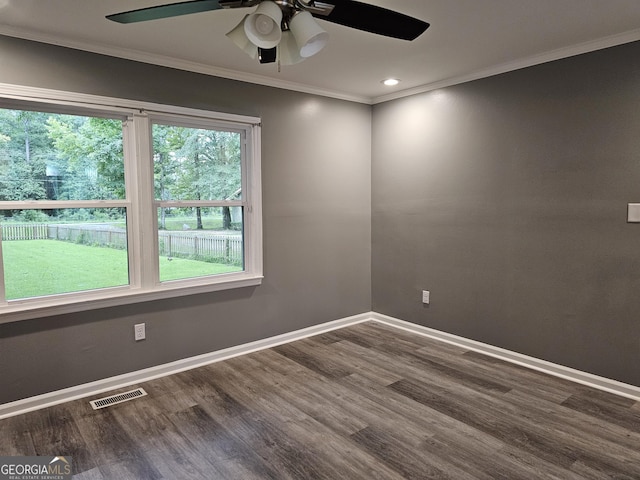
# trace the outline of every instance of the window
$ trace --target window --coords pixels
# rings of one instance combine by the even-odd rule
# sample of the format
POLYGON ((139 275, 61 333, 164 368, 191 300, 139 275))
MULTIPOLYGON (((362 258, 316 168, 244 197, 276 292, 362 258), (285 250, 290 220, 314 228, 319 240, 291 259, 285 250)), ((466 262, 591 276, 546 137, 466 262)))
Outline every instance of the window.
POLYGON ((164 281, 239 271, 243 270, 244 258, 242 244, 242 161, 244 140, 242 131, 200 128, 173 123, 158 123, 157 119, 152 126, 155 199, 157 207, 160 282, 164 281))
POLYGON ((259 284, 262 276, 259 140, 259 119, 165 106, 94 97, 74 95, 71 102, 64 93, 32 89, 28 99, 3 92, 0 88, 0 322, 98 307, 259 284))
POLYGON ((5 206, 0 212, 5 300, 11 300, 42 297, 52 295, 125 285, 129 284, 126 233, 127 204, 125 197, 123 140, 123 119, 103 118, 13 109, 0 109, 0 200, 5 206), (101 241, 107 228, 115 236, 115 240, 101 241), (95 244, 107 247, 95 253, 95 244))

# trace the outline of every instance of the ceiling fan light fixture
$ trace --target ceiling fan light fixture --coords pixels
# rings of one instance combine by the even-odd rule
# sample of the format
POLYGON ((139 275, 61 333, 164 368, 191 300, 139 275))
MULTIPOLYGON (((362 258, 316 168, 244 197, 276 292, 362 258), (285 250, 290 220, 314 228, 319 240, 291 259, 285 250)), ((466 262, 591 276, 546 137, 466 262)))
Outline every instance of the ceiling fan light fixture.
POLYGON ((295 39, 299 49, 299 53, 301 57, 306 58, 313 56, 323 49, 327 44, 329 37, 328 33, 320 27, 314 19, 310 12, 306 11, 300 11, 294 15, 290 22, 290 29, 295 39))
MULTIPOLYGON (((134 23, 231 8, 256 8, 253 12, 245 16, 241 23, 226 35, 253 59, 258 58, 261 63, 272 63, 280 57, 281 63, 290 64, 297 63, 320 52, 328 44, 329 35, 315 22, 314 17, 336 24, 396 39, 413 40, 422 34, 429 26, 427 22, 398 12, 357 0, 184 0, 179 2, 136 9, 105 16, 108 20, 123 24, 134 23), (294 39, 296 44, 294 49, 290 36, 294 39)), ((6 0, 0 0, 0 7, 6 0)))
POLYGON ((244 21, 244 29, 247 36, 252 43, 258 47, 265 49, 270 49, 275 47, 280 43, 282 32, 280 26, 282 19, 282 10, 277 4, 271 1, 264 1, 259 4, 257 9, 246 17, 244 21))
POLYGON ((283 66, 292 65, 302 62, 305 58, 300 55, 299 48, 293 35, 290 31, 282 31, 282 39, 278 47, 278 60, 283 66))
POLYGON ((254 61, 258 56, 258 47, 251 42, 245 32, 244 23, 248 15, 246 15, 240 23, 232 30, 225 35, 233 42, 233 43, 250 56, 254 61))

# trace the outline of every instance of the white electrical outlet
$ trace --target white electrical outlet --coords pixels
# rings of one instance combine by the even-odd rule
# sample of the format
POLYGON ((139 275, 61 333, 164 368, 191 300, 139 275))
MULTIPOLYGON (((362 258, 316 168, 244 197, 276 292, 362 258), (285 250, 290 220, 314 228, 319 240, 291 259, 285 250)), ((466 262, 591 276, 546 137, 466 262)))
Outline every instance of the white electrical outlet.
POLYGON ((629 203, 628 206, 628 217, 627 222, 632 223, 640 223, 640 203, 629 203))
POLYGON ((145 340, 146 336, 145 327, 145 323, 140 323, 142 324, 138 324, 134 325, 134 337, 135 341, 145 340))
POLYGON ((426 290, 423 290, 422 293, 422 303, 425 304, 429 304, 430 302, 430 292, 426 290))

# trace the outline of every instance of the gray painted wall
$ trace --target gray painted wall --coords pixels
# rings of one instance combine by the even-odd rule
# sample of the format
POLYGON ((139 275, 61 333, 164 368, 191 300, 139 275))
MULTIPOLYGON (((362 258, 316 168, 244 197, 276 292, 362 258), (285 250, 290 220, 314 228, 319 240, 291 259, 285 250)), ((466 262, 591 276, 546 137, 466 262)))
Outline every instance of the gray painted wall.
POLYGON ((369 106, 211 77, 0 36, 0 82, 133 99, 262 117, 262 140, 264 252, 265 281, 261 286, 0 325, 0 404, 11 401, 240 344, 371 310, 370 264, 371 110, 369 106), (133 342, 133 324, 146 321, 147 341, 133 342))
POLYGON ((639 225, 626 224, 626 203, 640 201, 640 66, 640 43, 618 47, 375 106, 372 119, 368 106, 200 75, 0 36, 0 83, 11 83, 259 116, 263 119, 263 182, 265 242, 265 283, 261 286, 0 325, 0 403, 42 393, 240 344, 373 309, 393 316, 640 386, 640 294, 639 225), (132 339, 132 324, 147 322, 147 341, 135 344, 132 339), (432 304, 425 308, 419 300, 422 288, 432 291, 432 304))
POLYGON ((375 106, 373 117, 372 214, 372 291, 374 311, 640 386, 640 224, 626 224, 627 202, 640 202, 640 61, 640 42, 567 59, 375 106), (431 290, 431 306, 422 306, 420 290, 431 290))

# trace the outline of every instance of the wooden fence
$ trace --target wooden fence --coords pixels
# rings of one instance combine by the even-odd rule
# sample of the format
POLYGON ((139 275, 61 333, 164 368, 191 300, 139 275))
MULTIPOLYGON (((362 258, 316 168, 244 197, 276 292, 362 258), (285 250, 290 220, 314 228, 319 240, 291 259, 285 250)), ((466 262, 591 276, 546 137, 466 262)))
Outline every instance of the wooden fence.
POLYGON ((44 224, 18 224, 6 223, 2 225, 2 240, 27 240, 48 239, 48 225, 44 224))
POLYGON ((47 239, 66 241, 80 244, 100 246, 119 249, 125 249, 127 245, 127 238, 126 231, 122 230, 107 229, 81 225, 59 225, 54 224, 47 225, 48 229, 47 235, 47 239))
POLYGON ((210 234, 210 233, 200 235, 191 233, 186 233, 167 231, 159 231, 159 253, 161 256, 174 257, 185 257, 217 263, 227 263, 241 266, 243 263, 243 243, 241 235, 210 234))
MULTIPOLYGON (((237 265, 243 265, 243 240, 241 235, 220 234, 209 232, 187 232, 159 231, 159 254, 163 256, 188 258, 204 261, 237 265)), ((66 241, 75 243, 121 249, 125 249, 127 245, 127 238, 126 231, 112 228, 105 228, 98 225, 38 224, 20 224, 4 223, 2 227, 2 241, 49 239, 53 240, 66 241)))

